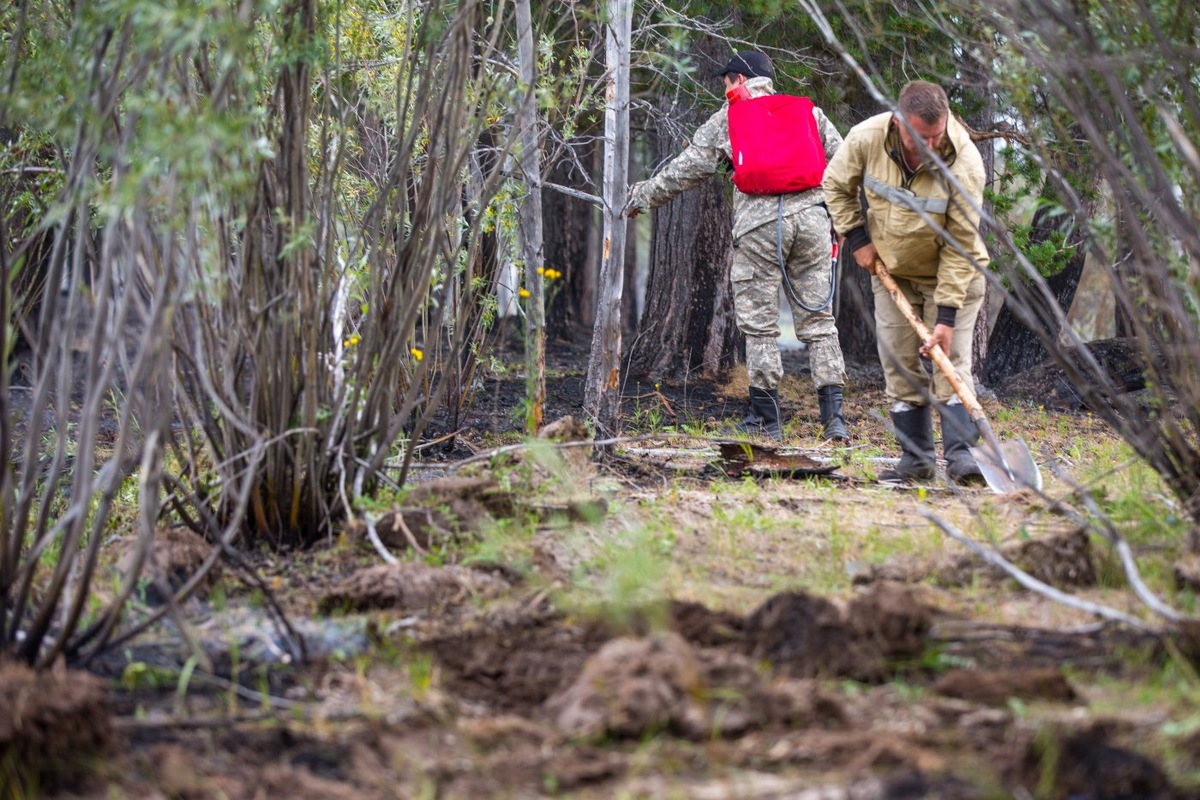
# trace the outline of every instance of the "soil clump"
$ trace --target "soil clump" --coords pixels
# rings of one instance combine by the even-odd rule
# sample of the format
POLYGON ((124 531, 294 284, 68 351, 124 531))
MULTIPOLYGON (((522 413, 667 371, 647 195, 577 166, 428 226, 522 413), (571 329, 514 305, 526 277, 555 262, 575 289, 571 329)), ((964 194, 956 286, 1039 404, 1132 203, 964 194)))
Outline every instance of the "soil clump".
POLYGON ((0 786, 18 787, 26 784, 52 788, 73 783, 86 769, 88 760, 101 756, 113 742, 113 732, 108 687, 102 679, 85 672, 56 668, 38 673, 20 663, 1 663, 0 671, 0 786))
MULTIPOLYGON (((452 477, 434 479, 414 486, 405 496, 405 505, 382 515, 374 524, 377 535, 385 546, 400 549, 413 547, 425 550, 462 541, 476 534, 486 522, 513 516, 514 504, 511 494, 500 487, 498 481, 490 476, 452 477)), ((366 533, 365 525, 358 521, 347 533, 359 538, 366 533)))
POLYGON ((951 670, 939 677, 934 685, 934 690, 943 695, 989 705, 1004 705, 1012 698, 1028 701, 1039 700, 1062 703, 1072 703, 1078 699, 1077 693, 1060 671, 1051 667, 1028 670, 951 670))
POLYGON ((357 612, 375 609, 391 609, 399 611, 423 610, 458 604, 475 597, 493 597, 511 588, 511 584, 494 573, 451 565, 439 568, 420 563, 399 563, 361 569, 330 589, 318 605, 322 614, 336 611, 357 612))
POLYGON ((767 660, 784 674, 797 678, 842 677, 869 682, 884 680, 890 673, 888 659, 915 655, 920 652, 932 622, 931 614, 916 602, 906 588, 884 583, 854 600, 844 612, 832 603, 819 597, 797 592, 781 593, 770 598, 746 619, 745 629, 750 655, 767 660))
MULTIPOLYGON (((1090 536, 1084 528, 1075 528, 1069 531, 1054 533, 1029 540, 1002 544, 998 548, 999 554, 1011 563, 1044 583, 1063 589, 1096 586, 1097 576, 1090 536)), ((941 586, 965 586, 979 580, 995 583, 1011 580, 1007 572, 972 553, 960 553, 932 561, 906 557, 895 557, 883 563, 859 571, 853 576, 856 584, 869 584, 876 581, 917 582, 931 578, 941 586)))

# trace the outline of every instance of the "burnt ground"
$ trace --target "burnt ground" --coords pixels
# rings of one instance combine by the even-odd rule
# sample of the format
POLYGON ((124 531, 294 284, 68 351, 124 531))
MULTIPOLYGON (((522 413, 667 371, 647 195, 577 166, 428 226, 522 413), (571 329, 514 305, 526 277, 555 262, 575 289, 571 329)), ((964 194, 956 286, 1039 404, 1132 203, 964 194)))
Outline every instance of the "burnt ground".
MULTIPOLYGON (((259 584, 251 588, 227 573, 188 604, 189 638, 172 624, 92 664, 91 674, 58 670, 52 683, 11 666, 0 669, 0 743, 0 781, 22 778, 21 789, 0 797, 344 798, 1179 798, 1199 796, 1200 726, 1195 725, 1194 649, 1186 639, 1168 640, 1059 610, 962 551, 906 544, 882 557, 863 543, 929 526, 914 511, 928 502, 957 521, 975 514, 997 521, 1007 557, 1052 585, 1081 597, 1098 598, 1112 564, 1081 530, 1027 496, 994 498, 984 490, 889 490, 872 487, 858 464, 890 451, 882 420, 882 380, 876 369, 851 368, 846 410, 854 445, 839 456, 817 442, 816 403, 808 389, 803 352, 791 351, 783 394, 789 442, 817 456, 837 456, 844 474, 800 480, 731 479, 705 465, 665 461, 659 451, 695 445, 661 432, 668 425, 714 432, 743 413, 744 375, 682 385, 627 385, 622 410, 632 429, 653 439, 599 461, 568 461, 566 481, 517 455, 480 460, 491 448, 517 440, 525 386, 521 376, 488 377, 465 417, 434 420, 407 504, 380 519, 376 532, 401 563, 388 565, 353 525, 335 542, 308 552, 247 554, 259 584), (660 592, 611 597, 607 608, 571 599, 570 589, 599 575, 603 545, 656 514, 672 515, 660 592), (1176 704, 1123 704, 1131 686, 1161 684, 1177 671, 1193 693, 1176 704), (530 523, 533 533, 499 548, 471 549, 506 520, 530 523), (815 572, 821 559, 833 561, 837 574, 815 572), (288 627, 272 621, 275 604, 287 614, 288 627)), ((588 351, 558 343, 549 353, 546 420, 580 415, 588 351)), ((186 575, 203 545, 176 531, 161 536, 155 566, 168 582, 186 575)), ((1062 433, 1051 431, 1033 446, 1040 458, 1060 447, 1062 433)), ((1069 431, 1092 424, 1070 416, 1069 431)))
MULTIPOLYGON (((743 369, 736 369, 720 375, 699 374, 687 382, 656 382, 653 376, 623 373, 621 399, 623 424, 634 433, 644 432, 652 420, 658 427, 694 425, 716 435, 747 413, 748 386, 743 369)), ((426 452, 433 459, 463 457, 472 453, 450 434, 464 430, 470 440, 486 435, 500 438, 518 436, 524 431, 523 405, 527 392, 524 376, 485 376, 471 405, 458 417, 437 414, 422 438, 440 442, 426 452)), ((575 341, 558 340, 547 342, 545 420, 549 422, 567 416, 582 419, 590 346, 585 337, 575 341)), ((803 349, 783 349, 782 358, 787 379, 781 397, 785 419, 793 418, 798 430, 810 431, 816 418, 816 398, 811 389, 807 355, 803 349)), ((861 403, 848 402, 845 411, 849 421, 871 424, 879 419, 875 410, 882 404, 883 374, 878 364, 847 364, 847 396, 858 393, 861 403)), ((499 345, 498 353, 523 369, 521 344, 510 335, 499 345)))

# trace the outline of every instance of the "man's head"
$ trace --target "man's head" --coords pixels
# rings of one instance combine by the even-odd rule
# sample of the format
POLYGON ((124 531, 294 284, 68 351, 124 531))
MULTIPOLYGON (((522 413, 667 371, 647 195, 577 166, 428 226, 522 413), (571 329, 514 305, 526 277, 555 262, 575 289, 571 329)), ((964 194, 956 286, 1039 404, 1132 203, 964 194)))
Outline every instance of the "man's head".
POLYGON ((943 89, 938 85, 924 81, 912 81, 902 88, 897 105, 897 126, 905 152, 916 154, 919 150, 913 136, 913 132, 931 149, 937 149, 945 135, 949 113, 948 99, 943 89))
POLYGON ((712 77, 722 77, 726 79, 727 84, 731 81, 737 83, 736 76, 740 75, 749 78, 757 77, 774 78, 774 70, 770 59, 765 54, 754 51, 744 51, 737 54, 721 69, 714 73, 712 77))

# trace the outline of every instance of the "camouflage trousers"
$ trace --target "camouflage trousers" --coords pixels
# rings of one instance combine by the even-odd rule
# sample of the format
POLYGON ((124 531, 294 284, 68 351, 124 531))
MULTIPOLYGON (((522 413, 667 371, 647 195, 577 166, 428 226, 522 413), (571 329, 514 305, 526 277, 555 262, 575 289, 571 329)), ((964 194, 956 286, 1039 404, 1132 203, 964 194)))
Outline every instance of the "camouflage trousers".
MULTIPOLYGON (((775 389, 784 375, 777 340, 779 333, 779 294, 782 281, 777 248, 778 223, 773 221, 754 228, 735 240, 731 276, 737 325, 746 338, 746 355, 750 387, 775 389)), ((782 252, 790 283, 800 300, 811 309, 820 306, 830 294, 831 256, 830 220, 824 206, 815 205, 782 218, 782 252)), ((808 346, 811 374, 815 388, 845 384, 844 365, 832 308, 810 313, 789 297, 797 338, 808 346)))
MULTIPOLYGON (((920 339, 878 278, 872 278, 878 351, 885 375, 886 395, 893 410, 904 410, 904 406, 917 407, 928 405, 931 398, 945 404, 956 396, 951 385, 935 366, 931 379, 919 358, 920 339)), ((969 283, 963 305, 957 312, 950 350, 947 354, 958 376, 967 387, 974 391, 972 375, 972 343, 975 324, 983 302, 987 279, 980 273, 969 283)), ((934 299, 936 280, 907 278, 893 276, 898 287, 909 301, 915 313, 931 331, 935 327, 937 311, 934 299)))

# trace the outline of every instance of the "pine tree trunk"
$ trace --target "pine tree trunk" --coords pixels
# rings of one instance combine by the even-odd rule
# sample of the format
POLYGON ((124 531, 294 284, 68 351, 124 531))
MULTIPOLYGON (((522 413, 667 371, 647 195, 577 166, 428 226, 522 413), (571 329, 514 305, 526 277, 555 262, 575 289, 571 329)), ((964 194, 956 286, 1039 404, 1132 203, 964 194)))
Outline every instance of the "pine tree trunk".
MULTIPOLYGON (((964 119, 971 128, 978 131, 989 131, 993 129, 996 117, 996 97, 989 65, 981 62, 965 50, 960 58, 961 90, 962 100, 971 106, 964 111, 964 119)), ((976 380, 980 380, 988 357, 992 314, 990 309, 995 300, 996 293, 989 282, 986 288, 982 305, 976 321, 972 345, 972 362, 976 380)), ((993 186, 995 163, 995 139, 989 139, 975 142, 983 162, 985 177, 985 186, 993 186)), ((987 220, 992 214, 991 203, 984 199, 984 217, 980 227, 985 242, 990 239, 987 220)))
MULTIPOLYGON (((736 339, 725 334, 734 330, 729 272, 732 254, 731 202, 720 178, 684 193, 653 213, 654 227, 649 259, 650 264, 645 304, 637 338, 631 348, 631 371, 648 381, 684 379, 688 374, 699 371, 713 372, 734 362, 736 339), (716 351, 715 361, 706 361, 716 351)), ((656 161, 677 153, 682 143, 660 136, 656 161)))
MULTIPOLYGON (((836 298, 835 315, 840 347, 847 362, 861 364, 879 364, 874 316, 874 298, 870 273, 858 266, 848 248, 842 247, 839 252, 839 284, 836 298)), ((854 121, 862 120, 882 110, 877 101, 855 80, 843 86, 845 110, 841 114, 842 118, 854 121)), ((849 129, 842 129, 841 133, 845 135, 849 129)))
POLYGON ((639 316, 639 310, 637 302, 636 282, 637 278, 636 242, 631 229, 627 221, 626 226, 624 268, 624 285, 628 289, 623 292, 621 317, 622 325, 622 342, 630 342, 636 333, 639 316))
MULTIPOLYGON (((1046 300, 1025 282, 1014 286, 1013 295, 1026 304, 1036 319, 1036 330, 1029 327, 1014 313, 1007 302, 1001 310, 990 337, 986 366, 978 369, 988 385, 993 386, 1041 362, 1048 355, 1039 335, 1058 335, 1060 329, 1055 311, 1069 309, 1080 281, 1086 257, 1084 238, 1087 225, 1073 224, 1074 216, 1058 214, 1055 202, 1042 204, 1034 216, 1030 238, 1031 244, 1046 241, 1065 226, 1070 226, 1064 245, 1073 253, 1063 269, 1045 280, 1058 309, 1049 307, 1046 300)), ((1054 165, 1064 174, 1073 175, 1080 185, 1092 189, 1100 178, 1098 165, 1088 152, 1067 153, 1063 164, 1054 165)), ((1099 200, 1097 191, 1079 192, 1083 206, 1078 216, 1086 220, 1093 217, 1099 200)), ((1056 200, 1053 184, 1048 181, 1043 191, 1043 197, 1052 201, 1056 200)))
MULTIPOLYGON (((588 334, 593 320, 591 306, 594 301, 593 284, 596 271, 588 264, 592 252, 589 241, 593 226, 594 206, 589 202, 552 189, 543 189, 543 218, 554 222, 544 230, 545 264, 563 274, 547 284, 546 336, 559 340, 572 341, 577 337, 588 334)), ((574 163, 562 158, 551 170, 549 179, 552 183, 572 187, 582 182, 575 172, 574 163)), ((591 164, 594 145, 581 143, 578 163, 591 164)))
MULTIPOLYGON (((713 373, 736 362, 741 338, 735 324, 729 275, 732 257, 732 209, 727 178, 718 177, 684 193, 654 212, 645 303, 635 341, 630 346, 630 370, 646 382, 679 381, 696 372, 713 373)), ((695 107, 680 107, 677 98, 663 99, 657 114, 672 120, 671 130, 691 132, 711 113, 695 107)), ((660 125, 652 139, 653 162, 659 165, 679 153, 687 144, 660 125)), ((726 44, 704 38, 690 56, 701 65, 724 63, 730 55, 726 44)))
POLYGON ((843 247, 839 252, 839 287, 836 299, 835 314, 840 346, 846 362, 861 364, 879 364, 874 317, 874 299, 870 274, 859 266, 848 249, 843 247))
MULTIPOLYGON (((989 356, 982 374, 987 385, 995 387, 1004 380, 1036 365, 1046 358, 1047 352, 1038 335, 1019 318, 1007 303, 1002 309, 990 336, 989 356)), ((1086 254, 1080 242, 1076 241, 1077 253, 1060 272, 1045 280, 1060 309, 1069 309, 1079 283, 1086 254)), ((1029 301, 1032 312, 1038 317, 1042 331, 1059 331, 1054 315, 1041 299, 1032 297, 1029 301)))

